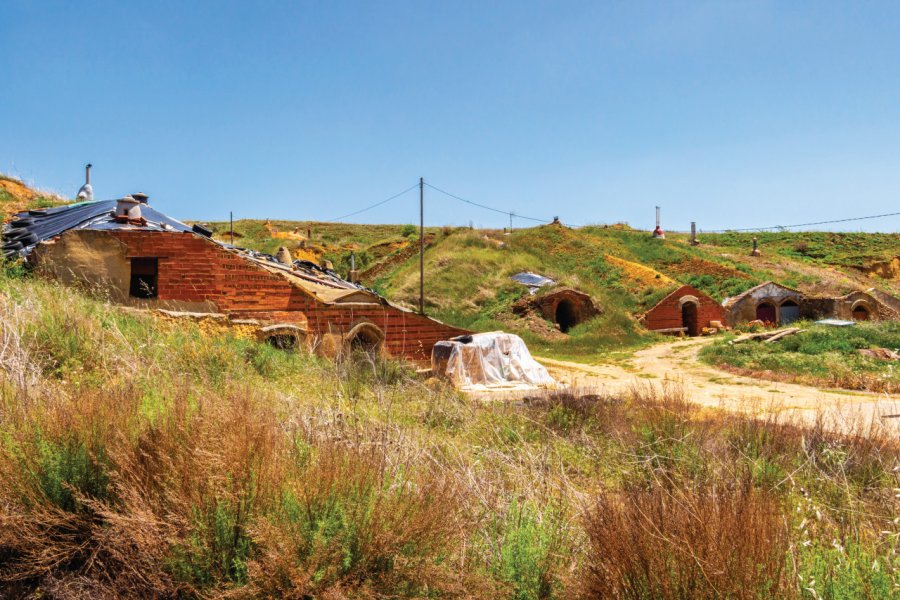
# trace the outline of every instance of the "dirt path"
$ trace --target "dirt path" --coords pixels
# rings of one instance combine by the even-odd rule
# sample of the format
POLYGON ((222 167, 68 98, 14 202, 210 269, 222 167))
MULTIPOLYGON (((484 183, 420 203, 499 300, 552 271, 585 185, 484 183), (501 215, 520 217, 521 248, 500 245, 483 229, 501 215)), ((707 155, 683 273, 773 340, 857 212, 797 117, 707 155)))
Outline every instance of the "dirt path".
POLYGON ((712 342, 715 338, 698 338, 656 345, 636 352, 633 357, 624 363, 604 364, 586 364, 536 357, 559 382, 570 385, 599 388, 612 393, 624 393, 637 384, 671 382, 683 386, 686 398, 700 405, 748 413, 779 413, 806 421, 813 421, 820 412, 828 422, 830 428, 845 430, 860 422, 867 423, 874 419, 900 432, 900 418, 885 419, 883 416, 900 414, 900 400, 894 397, 844 390, 819 389, 803 385, 775 382, 730 374, 699 362, 697 355, 702 347, 712 342))

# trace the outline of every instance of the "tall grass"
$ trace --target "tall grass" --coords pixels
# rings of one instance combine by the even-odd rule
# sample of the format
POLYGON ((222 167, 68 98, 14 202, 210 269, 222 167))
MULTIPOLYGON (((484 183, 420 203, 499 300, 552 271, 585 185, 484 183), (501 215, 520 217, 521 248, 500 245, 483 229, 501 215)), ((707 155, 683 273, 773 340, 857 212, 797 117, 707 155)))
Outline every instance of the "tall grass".
POLYGON ((537 394, 521 401, 484 402, 461 396, 438 381, 421 381, 407 365, 359 355, 334 363, 224 335, 208 337, 193 326, 165 324, 27 277, 0 277, 0 595, 58 598, 105 597, 481 598, 662 597, 766 597, 875 598, 898 593, 897 438, 876 425, 838 434, 826 428, 701 410, 689 402, 690 390, 645 384, 620 397, 579 389, 537 394))

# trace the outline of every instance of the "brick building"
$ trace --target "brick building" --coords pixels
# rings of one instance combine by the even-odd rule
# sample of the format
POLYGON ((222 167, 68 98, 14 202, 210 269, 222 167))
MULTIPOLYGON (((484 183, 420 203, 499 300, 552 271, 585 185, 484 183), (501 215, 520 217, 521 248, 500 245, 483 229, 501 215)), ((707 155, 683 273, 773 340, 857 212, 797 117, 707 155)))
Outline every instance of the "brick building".
POLYGON ((4 230, 4 251, 22 253, 37 272, 69 284, 100 290, 114 302, 134 307, 222 315, 245 326, 249 323, 258 325, 262 337, 270 336, 275 342, 287 333, 329 355, 356 346, 382 350, 390 355, 418 361, 429 361, 433 344, 467 332, 394 305, 372 291, 338 277, 335 273, 303 260, 285 264, 270 256, 241 249, 212 240, 203 228, 187 226, 152 209, 146 202, 101 201, 19 214, 4 230))
POLYGON ((649 330, 674 333, 684 333, 691 336, 699 335, 704 328, 708 328, 713 320, 724 324, 725 318, 725 311, 714 299, 693 287, 689 285, 684 285, 668 295, 642 316, 641 320, 649 330))

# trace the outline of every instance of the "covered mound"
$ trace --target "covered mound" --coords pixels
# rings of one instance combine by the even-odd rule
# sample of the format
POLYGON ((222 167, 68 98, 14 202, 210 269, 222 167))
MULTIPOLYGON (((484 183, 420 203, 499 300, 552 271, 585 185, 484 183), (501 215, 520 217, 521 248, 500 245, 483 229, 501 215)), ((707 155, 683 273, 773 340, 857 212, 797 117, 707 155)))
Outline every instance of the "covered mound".
POLYGON ((437 342, 432 351, 432 367, 435 374, 447 376, 459 388, 495 387, 519 387, 552 386, 556 383, 544 367, 533 359, 524 341, 516 335, 502 332, 491 332, 457 337, 451 340, 437 342))
POLYGON ((556 324, 562 333, 567 333, 573 327, 601 314, 602 311, 588 294, 568 287, 563 287, 551 290, 542 295, 524 298, 513 306, 513 312, 523 317, 530 312, 535 312, 545 319, 556 324))

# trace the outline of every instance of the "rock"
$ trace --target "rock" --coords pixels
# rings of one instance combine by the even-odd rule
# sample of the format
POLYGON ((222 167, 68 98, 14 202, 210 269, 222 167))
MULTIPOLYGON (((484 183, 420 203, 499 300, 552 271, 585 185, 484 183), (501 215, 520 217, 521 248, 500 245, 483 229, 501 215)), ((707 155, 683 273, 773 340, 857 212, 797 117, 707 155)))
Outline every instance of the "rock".
POLYGON ((865 356, 882 360, 886 360, 895 361, 900 360, 900 354, 892 350, 885 348, 872 348, 870 349, 859 349, 858 353, 865 356))

